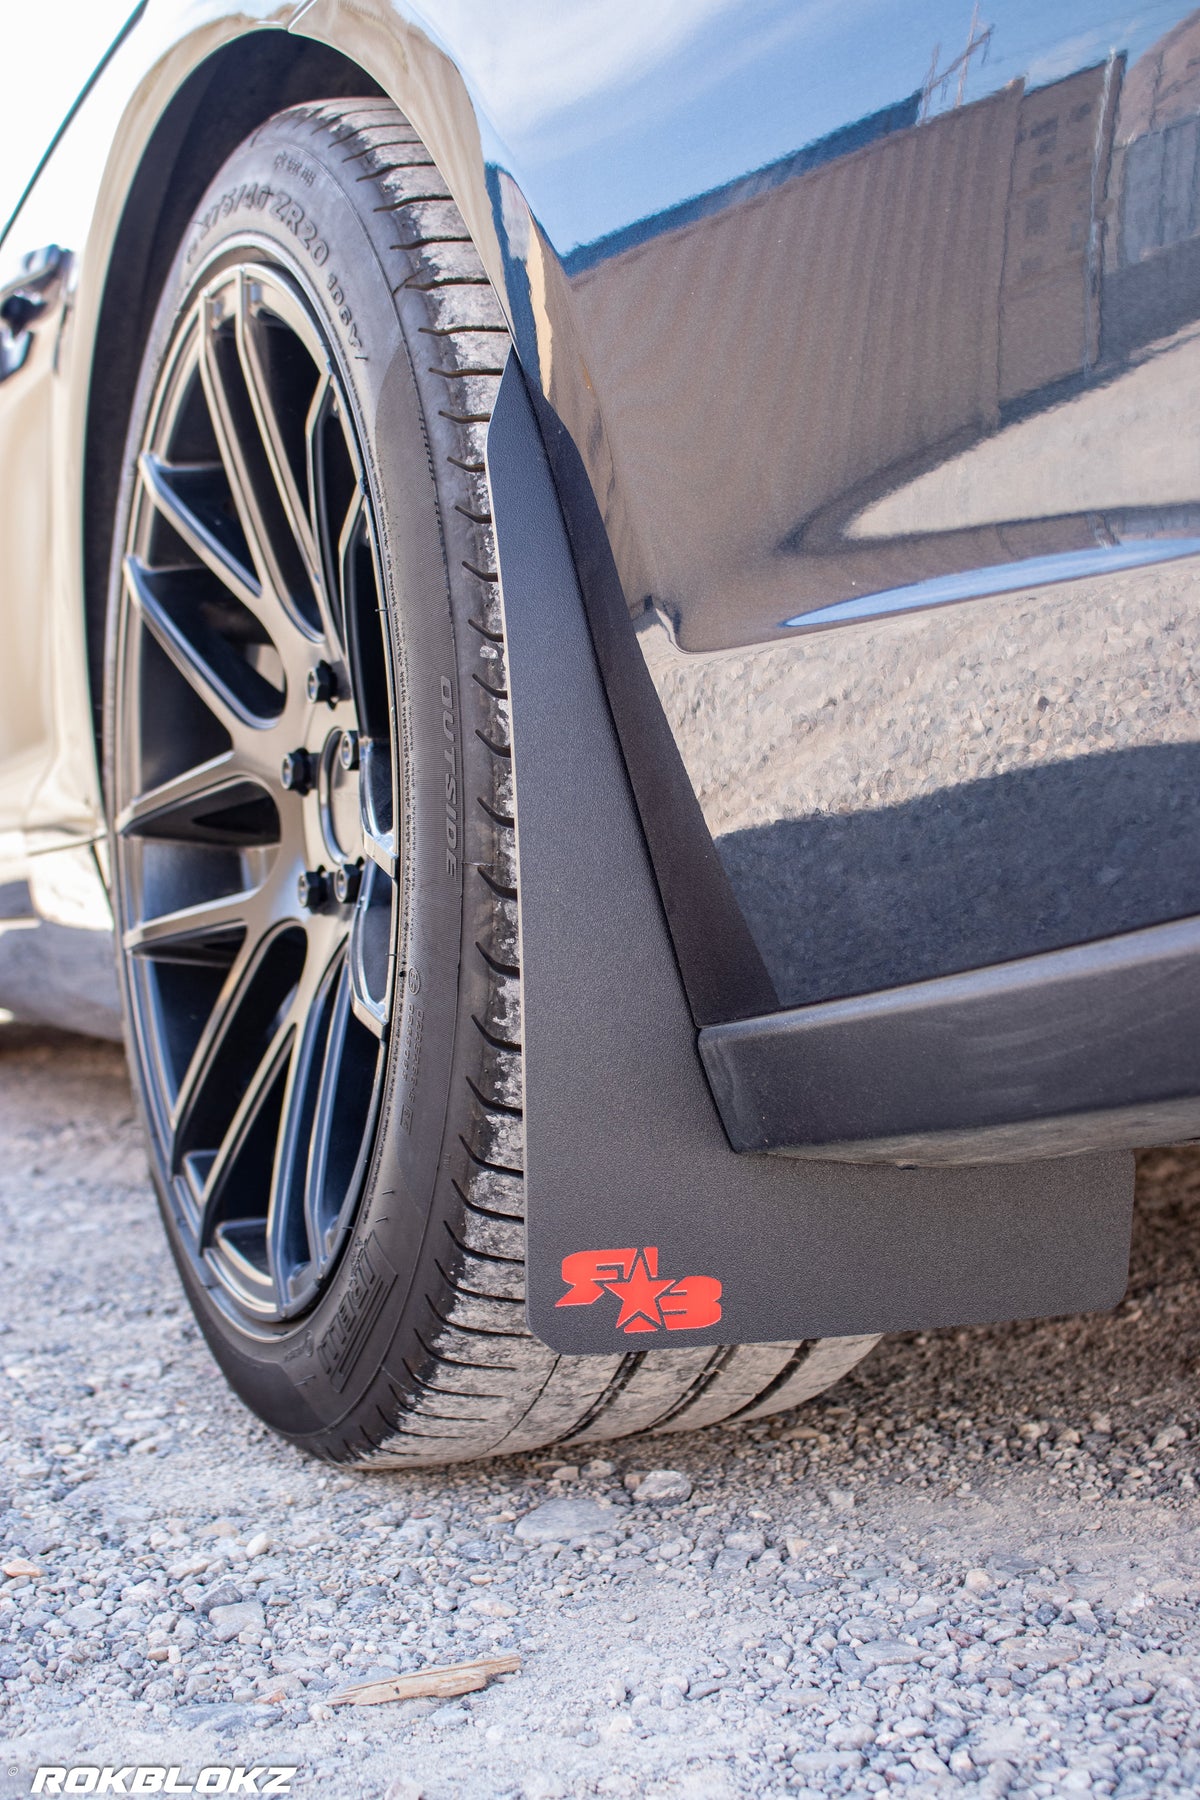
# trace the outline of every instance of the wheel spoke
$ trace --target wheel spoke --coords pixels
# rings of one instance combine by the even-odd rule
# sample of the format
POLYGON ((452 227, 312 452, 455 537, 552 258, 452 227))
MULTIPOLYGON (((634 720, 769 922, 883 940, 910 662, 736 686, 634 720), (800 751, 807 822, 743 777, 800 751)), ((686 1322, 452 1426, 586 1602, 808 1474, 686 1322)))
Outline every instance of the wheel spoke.
POLYGON ((311 995, 301 1031, 289 1064, 277 1136, 266 1229, 268 1261, 283 1303, 295 1298, 295 1284, 323 1258, 315 1183, 322 1182, 331 1120, 327 1090, 331 1057, 336 1071, 346 1027, 344 955, 338 955, 326 973, 318 991, 311 995))
POLYGON ((338 554, 339 583, 344 596, 351 586, 352 577, 348 577, 348 562, 357 538, 364 528, 366 517, 365 498, 360 487, 355 491, 344 513, 338 534, 337 548, 338 554))
POLYGON ((278 1036, 280 1012, 294 1020, 294 999, 303 971, 303 947, 298 941, 293 947, 290 965, 271 969, 271 959, 283 963, 284 932, 257 938, 247 933, 231 964, 180 1083, 171 1113, 172 1169, 177 1173, 187 1155, 197 1148, 211 1150, 224 1139, 233 1108, 230 1095, 238 1096, 262 1062, 264 1039, 272 1041, 278 1036))
POLYGON ((255 796, 265 798, 263 790, 249 782, 233 751, 225 752, 149 789, 126 804, 116 819, 115 829, 121 837, 167 838, 182 841, 221 843, 270 840, 208 822, 218 810, 226 813, 240 802, 253 804, 255 796))
POLYGON ((150 918, 128 928, 122 936, 127 953, 168 960, 211 961, 211 954, 206 960, 205 951, 223 943, 227 945, 239 932, 244 934, 255 911, 255 889, 203 901, 150 918))
POLYGON ((219 489, 225 481, 222 467, 210 464, 172 465, 150 452, 144 452, 139 460, 139 468, 146 490, 158 511, 205 566, 223 583, 241 604, 258 617, 262 608, 261 584, 221 536, 215 522, 219 509, 219 489))
POLYGON ((347 961, 339 969, 331 1007, 316 1098, 304 1192, 304 1213, 306 1233, 315 1258, 319 1264, 326 1260, 333 1247, 325 1238, 334 1221, 322 1217, 322 1202, 327 1191, 331 1148, 337 1127, 336 1101, 345 1058, 350 1018, 350 984, 347 961))
POLYGON ((359 478, 348 449, 340 416, 336 391, 328 375, 318 384, 306 418, 305 433, 311 527, 315 541, 320 547, 320 599, 324 631, 328 642, 339 647, 344 644, 344 616, 341 591, 340 532, 349 511, 360 499, 359 478))
POLYGON ((398 865, 394 833, 381 831, 364 822, 363 840, 366 856, 390 881, 395 879, 398 865))
POLYGON ((336 395, 329 373, 325 372, 319 379, 307 412, 304 429, 310 515, 310 527, 314 542, 319 545, 326 537, 322 499, 322 485, 320 436, 335 407, 336 395))
MULTIPOLYGON (((221 329, 222 315, 210 299, 201 331, 201 376, 220 453, 228 475, 233 500, 263 592, 258 605, 269 615, 276 603, 290 624, 311 623, 313 608, 312 586, 296 524, 276 481, 250 396, 235 323, 234 332, 221 329)), ((238 311, 245 306, 244 282, 238 281, 238 311)))
POLYGON ((246 727, 256 730, 269 726, 282 708, 282 696, 206 617, 188 592, 187 571, 153 571, 134 555, 125 561, 126 586, 142 620, 152 636, 238 746, 247 748, 246 727))
POLYGON ((360 731, 365 741, 377 737, 386 741, 389 728, 387 680, 377 654, 380 601, 371 542, 369 513, 363 492, 357 491, 348 506, 339 534, 338 561, 340 612, 352 689, 356 697, 360 731))
MULTIPOLYGON (((353 679, 361 675, 361 657, 357 656, 350 610, 353 600, 355 584, 355 552, 364 527, 365 513, 365 498, 360 488, 355 490, 343 515, 338 532, 336 556, 337 584, 337 610, 353 679)), ((361 688, 356 686, 355 691, 360 692, 361 688)))
POLYGON ((386 1036, 390 1012, 389 997, 392 991, 395 973, 391 913, 393 894, 385 876, 374 866, 365 871, 363 888, 353 914, 348 948, 347 963, 351 1007, 356 1018, 381 1042, 386 1036))
POLYGON ((399 863, 396 824, 393 811, 391 745, 386 737, 375 739, 364 736, 360 741, 360 823, 365 857, 389 882, 396 883, 399 863))
POLYGON ((220 1217, 228 1179, 252 1129, 256 1123, 286 1064, 294 1060, 294 1043, 297 1023, 294 1009, 290 1007, 274 1032, 254 1069, 207 1173, 200 1199, 199 1245, 202 1251, 211 1246, 220 1217))
POLYGON ((301 496, 285 441, 278 407, 268 374, 268 334, 273 328, 265 323, 244 272, 240 278, 236 330, 237 340, 248 391, 276 489, 294 538, 302 550, 310 581, 316 584, 320 574, 317 548, 306 499, 301 496))

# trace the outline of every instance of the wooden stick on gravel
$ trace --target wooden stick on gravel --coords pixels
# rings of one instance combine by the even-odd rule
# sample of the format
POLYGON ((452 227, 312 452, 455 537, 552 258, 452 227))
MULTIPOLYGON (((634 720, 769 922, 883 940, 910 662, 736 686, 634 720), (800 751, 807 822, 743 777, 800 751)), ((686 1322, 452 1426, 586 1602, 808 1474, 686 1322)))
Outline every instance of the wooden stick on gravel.
POLYGON ((378 1681, 353 1685, 328 1698, 327 1705, 373 1705, 422 1697, 449 1698, 484 1688, 490 1680, 500 1675, 518 1672, 520 1665, 519 1655, 511 1653, 463 1664, 427 1669, 378 1681))

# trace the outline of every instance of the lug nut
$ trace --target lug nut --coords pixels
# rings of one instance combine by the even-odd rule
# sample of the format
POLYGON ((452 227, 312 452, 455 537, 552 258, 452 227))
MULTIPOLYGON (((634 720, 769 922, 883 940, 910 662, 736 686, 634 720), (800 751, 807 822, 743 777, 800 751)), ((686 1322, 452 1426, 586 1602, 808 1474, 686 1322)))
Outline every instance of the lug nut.
POLYGON ((300 906, 308 910, 317 910, 327 901, 329 890, 329 880, 324 870, 304 871, 298 879, 297 893, 300 906))
POLYGON ((301 748, 288 753, 283 757, 281 767, 281 781, 285 790, 301 795, 311 790, 315 780, 314 759, 307 750, 301 748))
POLYGON ((338 903, 344 905, 351 904, 356 900, 361 886, 362 876, 362 867, 356 864, 347 864, 339 867, 334 876, 333 884, 335 897, 338 903))
POLYGON ((342 732, 339 754, 341 765, 348 772, 358 768, 360 759, 359 738, 358 732, 352 729, 348 729, 342 732))
POLYGON ((324 660, 320 660, 308 673, 306 680, 306 692, 308 700, 314 704, 321 702, 333 703, 337 695, 337 685, 334 669, 324 660))

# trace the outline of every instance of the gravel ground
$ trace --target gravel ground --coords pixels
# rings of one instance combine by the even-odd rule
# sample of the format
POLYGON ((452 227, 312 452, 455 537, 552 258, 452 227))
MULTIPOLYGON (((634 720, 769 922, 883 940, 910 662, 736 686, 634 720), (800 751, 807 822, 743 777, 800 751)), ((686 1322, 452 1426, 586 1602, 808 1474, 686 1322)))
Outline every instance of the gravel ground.
POLYGON ((691 1796, 872 1794, 1010 1796, 1194 1794, 1200 1786, 1197 1456, 1200 1428, 1199 1152, 1161 1152, 1144 1159, 1130 1296, 1113 1316, 893 1338, 822 1400, 768 1424, 612 1445, 605 1459, 518 1458, 452 1470, 351 1476, 308 1462, 264 1432, 227 1393, 183 1305, 157 1224, 120 1056, 112 1047, 11 1027, 0 1033, 0 1564, 39 1570, 0 1579, 0 1796, 27 1794, 36 1763, 180 1764, 185 1780, 212 1763, 297 1765, 296 1793, 398 1800, 543 1800, 575 1794, 691 1796), (463 1701, 332 1709, 329 1697, 351 1681, 517 1650, 522 1671, 463 1701))

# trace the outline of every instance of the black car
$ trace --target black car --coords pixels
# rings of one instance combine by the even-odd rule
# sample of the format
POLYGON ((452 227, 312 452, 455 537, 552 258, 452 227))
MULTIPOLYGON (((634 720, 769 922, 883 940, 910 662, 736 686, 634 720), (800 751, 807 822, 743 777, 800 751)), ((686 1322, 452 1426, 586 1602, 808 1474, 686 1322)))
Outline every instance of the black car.
MULTIPOLYGON (((819 1392, 891 1330, 1109 1307, 1124 1290, 1135 1147, 1200 1136, 1200 12, 1156 6, 1122 24, 1091 0, 966 12, 961 0, 819 8, 791 0, 476 4, 426 0, 129 0, 91 7, 55 62, 62 90, 21 92, 23 56, 10 53, 1 168, 12 195, 0 259, 0 1001, 13 1017, 125 1037, 167 1231, 187 1294, 228 1381, 272 1427, 322 1456, 376 1465, 430 1462, 761 1416, 819 1392)), ((53 5, 20 26, 32 44, 66 26, 53 5)))

